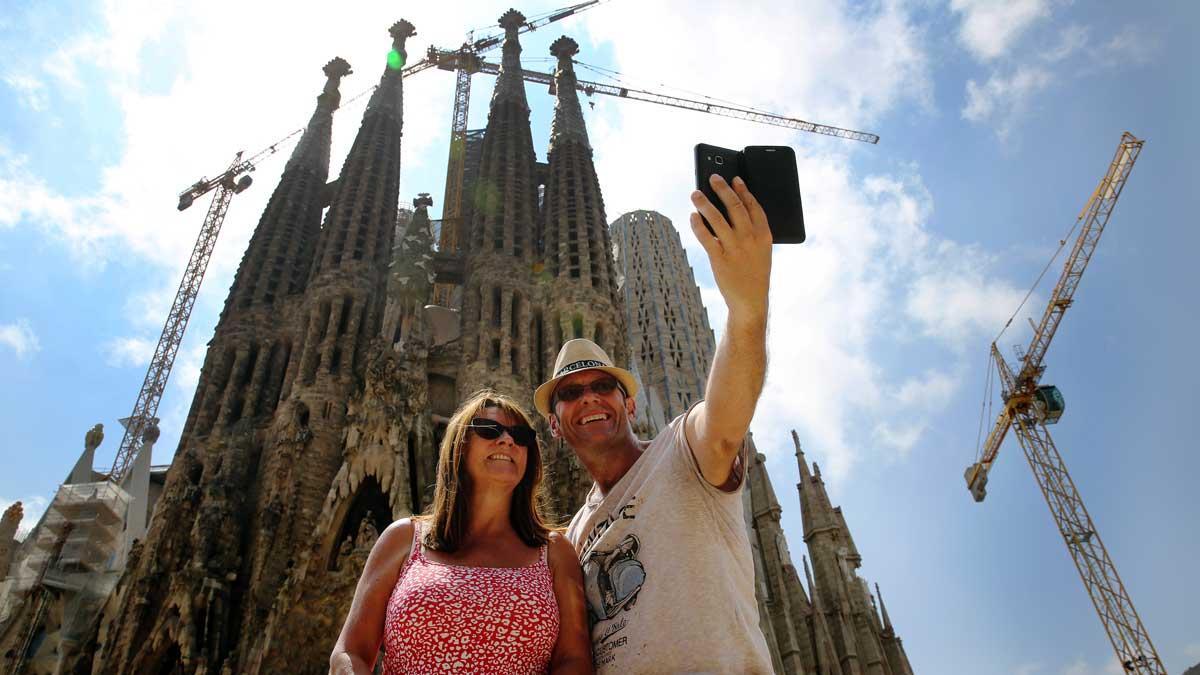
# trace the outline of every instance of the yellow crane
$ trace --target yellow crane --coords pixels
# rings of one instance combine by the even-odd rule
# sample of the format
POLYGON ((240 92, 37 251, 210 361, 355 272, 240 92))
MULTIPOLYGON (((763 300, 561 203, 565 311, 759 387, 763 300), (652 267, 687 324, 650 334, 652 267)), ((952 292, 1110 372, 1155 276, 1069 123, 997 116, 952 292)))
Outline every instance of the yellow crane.
POLYGON ((976 502, 984 501, 989 473, 1009 427, 1014 431, 1119 661, 1126 672, 1149 675, 1166 675, 1165 669, 1046 427, 1060 419, 1064 408, 1063 398, 1056 386, 1041 384, 1045 353, 1069 305, 1144 143, 1125 131, 1104 177, 1081 211, 1076 225, 1080 230, 1046 308, 1029 345, 1019 357, 1016 369, 1010 367, 993 340, 989 351, 999 377, 1003 407, 980 449, 979 460, 967 467, 964 478, 976 502))
MULTIPOLYGON (((503 45, 504 33, 496 33, 476 40, 472 31, 459 49, 442 49, 432 46, 428 48, 425 58, 407 67, 403 75, 407 77, 433 67, 456 73, 445 195, 438 250, 449 254, 458 250, 458 236, 463 215, 463 193, 466 157, 467 120, 470 97, 471 76, 476 73, 499 75, 500 65, 483 60, 482 55, 503 45)), ((876 144, 880 137, 872 133, 818 123, 709 99, 704 101, 687 99, 663 93, 577 79, 576 88, 586 95, 601 94, 789 128, 801 131, 876 144)), ((599 6, 604 0, 589 0, 529 19, 518 31, 519 35, 599 6)), ((553 73, 544 73, 523 69, 522 76, 524 80, 548 85, 553 95, 554 79, 553 73)), ((434 303, 449 306, 453 284, 438 282, 434 289, 434 303)))

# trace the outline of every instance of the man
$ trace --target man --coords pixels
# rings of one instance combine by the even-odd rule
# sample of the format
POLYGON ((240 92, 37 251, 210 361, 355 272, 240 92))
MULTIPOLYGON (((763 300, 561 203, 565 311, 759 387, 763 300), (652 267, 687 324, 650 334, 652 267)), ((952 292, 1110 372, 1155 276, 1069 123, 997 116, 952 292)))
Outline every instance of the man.
POLYGON ((602 349, 588 340, 571 340, 561 348, 552 378, 535 391, 535 406, 548 419, 552 435, 568 442, 595 482, 584 505, 571 522, 567 535, 581 556, 596 667, 600 673, 686 672, 770 673, 770 655, 760 628, 754 592, 754 567, 743 515, 741 494, 748 460, 743 442, 763 385, 766 362, 766 329, 772 240, 764 212, 739 178, 731 186, 715 174, 709 181, 729 212, 728 221, 698 190, 690 196, 699 213, 691 213, 691 227, 710 260, 715 281, 728 307, 728 319, 708 377, 705 398, 670 424, 652 441, 639 441, 632 429, 638 383, 628 371, 616 367, 602 349))

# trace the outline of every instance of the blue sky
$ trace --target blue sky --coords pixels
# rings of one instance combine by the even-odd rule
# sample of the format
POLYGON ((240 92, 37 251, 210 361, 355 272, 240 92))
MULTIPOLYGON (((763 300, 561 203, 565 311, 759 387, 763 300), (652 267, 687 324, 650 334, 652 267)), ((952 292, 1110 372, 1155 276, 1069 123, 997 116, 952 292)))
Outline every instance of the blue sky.
MULTIPOLYGON (((820 461, 834 502, 842 505, 864 559, 863 576, 878 583, 918 673, 1049 674, 1113 673, 1109 646, 1017 444, 1006 440, 984 504, 971 501, 960 476, 974 454, 989 343, 1025 294, 1103 173, 1124 129, 1147 144, 1050 352, 1046 375, 1067 397, 1067 412, 1052 433, 1158 650, 1172 673, 1200 662, 1199 594, 1194 571, 1200 558, 1199 456, 1193 449, 1200 312, 1186 298, 1197 286, 1196 170, 1200 11, 1194 3, 1086 3, 1067 0, 759 3, 611 2, 523 40, 525 67, 550 70, 548 44, 564 31, 582 43, 578 61, 618 71, 629 86, 726 99, 819 122, 872 131, 883 140, 871 146, 627 101, 597 98, 585 110, 610 220, 637 207, 659 210, 680 226, 715 328, 725 313, 701 252, 686 227, 692 144, 789 144, 797 149, 810 241, 777 251, 772 289, 771 372, 753 431, 775 481, 793 554, 803 551, 789 429, 797 429, 810 460, 820 461)), ((109 433, 96 464, 110 463, 120 439, 117 419, 128 415, 208 201, 176 213, 178 191, 221 170, 238 150, 256 151, 305 123, 323 83, 320 65, 340 54, 357 69, 342 85, 344 100, 377 82, 391 22, 403 15, 417 25, 410 61, 431 44, 453 48, 468 28, 487 28, 508 5, 469 2, 451 14, 433 6, 316 10, 262 3, 17 3, 8 3, 0 23, 0 422, 6 433, 0 500, 41 509, 79 454, 86 429, 101 421, 109 433)), ((155 462, 171 459, 211 331, 242 252, 284 162, 278 156, 261 162, 254 187, 233 202, 160 411, 164 427, 155 462)), ((407 80, 402 197, 429 190, 440 208, 453 77, 433 69, 407 80)), ((544 87, 530 86, 535 145, 543 158, 553 104, 544 87)), ((361 102, 338 113, 334 132, 335 173, 361 116, 361 102)), ((473 85, 471 127, 483 127, 492 82, 480 75, 473 85)), ((1030 335, 1021 318, 1000 341, 1007 355, 1030 335)), ((1041 314, 1049 285, 1030 300, 1032 314, 1041 314)), ((538 1, 520 8, 531 16, 557 7, 538 1)))

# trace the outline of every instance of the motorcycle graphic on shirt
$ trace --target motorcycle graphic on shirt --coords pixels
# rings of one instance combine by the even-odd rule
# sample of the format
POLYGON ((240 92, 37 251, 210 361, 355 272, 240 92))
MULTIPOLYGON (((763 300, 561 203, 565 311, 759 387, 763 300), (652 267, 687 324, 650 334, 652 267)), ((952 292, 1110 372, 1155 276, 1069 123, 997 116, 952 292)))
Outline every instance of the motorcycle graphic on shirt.
POLYGON ((644 584, 646 577, 645 568, 637 558, 641 543, 635 535, 629 534, 613 549, 605 551, 594 550, 588 554, 582 562, 582 567, 590 625, 613 618, 623 611, 628 611, 635 605, 637 597, 644 584))

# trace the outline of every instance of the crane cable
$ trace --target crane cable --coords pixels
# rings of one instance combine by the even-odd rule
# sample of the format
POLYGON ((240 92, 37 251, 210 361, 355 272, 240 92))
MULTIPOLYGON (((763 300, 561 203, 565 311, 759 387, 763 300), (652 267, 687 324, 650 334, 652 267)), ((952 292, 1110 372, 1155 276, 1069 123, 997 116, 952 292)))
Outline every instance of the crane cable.
MULTIPOLYGON (((1039 285, 1047 272, 1057 259, 1085 216, 1087 209, 1085 204, 1085 209, 1075 221, 1064 238, 1060 239, 1058 247, 1016 309, 990 344, 996 344, 1004 334, 1039 285)), ((990 417, 991 411, 992 394, 994 390, 993 371, 995 367, 991 362, 992 357, 989 350, 988 360, 989 364, 985 384, 984 400, 981 404, 981 411, 979 429, 977 436, 976 461, 980 459, 982 455, 983 426, 986 418, 990 417)))
POLYGON ((1081 213, 1064 238, 1060 239, 1059 245, 1054 254, 1044 267, 1032 286, 1016 309, 1006 322, 1001 330, 993 340, 993 344, 999 341, 1017 315, 1041 282, 1045 274, 1053 264, 1071 238, 1075 230, 1084 217, 1084 213, 1081 213))
POLYGON ((977 435, 977 441, 975 457, 975 461, 979 462, 982 456, 983 428, 984 430, 985 421, 991 417, 994 382, 993 375, 995 367, 989 354, 984 385, 984 395, 981 405, 981 410, 977 435))
MULTIPOLYGON (((669 89, 710 101, 719 104, 770 115, 776 114, 759 107, 707 95, 687 89, 672 86, 660 82, 653 86, 662 89, 669 89)), ((575 65, 591 71, 629 88, 644 89, 648 90, 652 88, 641 85, 635 85, 621 78, 623 74, 618 71, 573 60, 575 65)))

